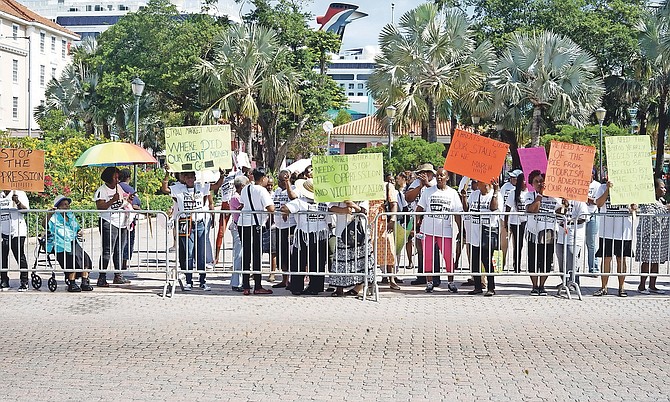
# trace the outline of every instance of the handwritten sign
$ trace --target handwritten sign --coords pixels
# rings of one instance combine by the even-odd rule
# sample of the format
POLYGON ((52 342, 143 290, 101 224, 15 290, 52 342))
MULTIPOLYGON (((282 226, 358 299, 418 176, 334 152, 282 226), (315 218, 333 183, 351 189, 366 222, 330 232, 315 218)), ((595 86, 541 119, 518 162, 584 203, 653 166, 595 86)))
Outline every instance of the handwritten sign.
POLYGON ((552 141, 551 143, 546 175, 545 180, 545 187, 544 195, 586 202, 588 198, 588 192, 591 181, 593 163, 596 149, 594 147, 556 141, 552 141))
POLYGON ((612 205, 622 205, 651 203, 655 203, 655 194, 652 165, 650 155, 651 144, 649 136, 634 135, 636 136, 614 136, 605 138, 607 162, 608 180, 614 184, 610 189, 610 201, 612 205))
POLYGON ((353 201, 374 200, 384 199, 383 164, 382 154, 378 153, 371 154, 338 155, 326 156, 321 155, 312 157, 315 202, 336 202, 349 200, 353 201))
POLYGON ((499 175, 509 148, 508 144, 477 135, 460 129, 456 129, 451 143, 444 167, 447 170, 479 181, 490 182, 493 178, 497 178, 499 175))
POLYGON ((44 151, 40 150, 21 149, 11 148, 0 148, 0 190, 20 190, 30 192, 44 192, 44 151))
POLYGON ((231 132, 230 125, 216 125, 212 126, 165 127, 166 160, 172 171, 176 172, 227 169, 232 167, 231 144, 231 132))
POLYGON ((543 147, 534 147, 532 148, 520 148, 517 150, 524 173, 526 177, 534 170, 538 170, 542 173, 547 173, 547 165, 548 161, 545 148, 543 147))

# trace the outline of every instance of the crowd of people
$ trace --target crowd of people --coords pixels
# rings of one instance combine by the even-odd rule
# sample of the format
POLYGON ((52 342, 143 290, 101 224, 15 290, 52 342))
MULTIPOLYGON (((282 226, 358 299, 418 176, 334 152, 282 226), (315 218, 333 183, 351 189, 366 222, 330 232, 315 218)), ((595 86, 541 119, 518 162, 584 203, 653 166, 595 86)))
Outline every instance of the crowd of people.
MULTIPOLYGON (((176 180, 171 183, 167 172, 161 190, 172 197, 175 244, 184 292, 193 290, 193 268, 198 271, 198 288, 210 292, 206 279, 206 267, 218 265, 226 230, 232 237, 232 266, 231 289, 246 294, 264 295, 283 288, 295 295, 317 295, 327 290, 333 297, 358 296, 376 266, 384 273, 382 283, 397 291, 403 281, 395 276, 399 267, 414 269, 420 274, 410 285, 422 285, 429 294, 441 284, 440 272, 446 273, 448 292, 459 292, 453 274, 464 256, 474 276, 461 286, 472 286, 468 294, 490 296, 496 295, 495 272, 500 272, 506 264, 515 273, 529 272, 532 296, 547 296, 546 283, 549 271, 574 272, 585 259, 584 273, 611 273, 616 262, 617 296, 627 297, 624 283, 628 260, 634 256, 643 275, 637 290, 643 294, 663 292, 655 285, 660 266, 669 260, 670 219, 665 201, 665 182, 655 180, 656 203, 640 205, 611 205, 608 192, 614 183, 591 181, 587 203, 545 196, 544 174, 537 170, 527 174, 517 169, 507 173, 503 184, 496 177, 487 182, 462 178, 457 189, 449 185, 451 174, 426 162, 415 170, 386 175, 383 200, 324 203, 315 201, 311 165, 299 174, 284 170, 278 173, 276 184, 263 168, 242 167, 236 171, 222 172, 214 183, 198 181, 194 172, 175 173, 176 180), (272 289, 262 287, 261 267, 264 254, 270 254, 272 289), (217 207, 214 195, 220 200, 220 209, 231 213, 209 213, 217 207), (640 213, 639 224, 634 229, 633 214, 640 213), (218 229, 212 245, 210 230, 218 229)), ((97 287, 108 287, 106 271, 111 261, 115 270, 113 284, 129 284, 123 274, 133 253, 137 215, 130 211, 142 208, 135 190, 129 185, 130 171, 108 166, 101 174, 102 184, 94 194, 95 207, 100 210, 98 228, 102 242, 97 287)), ((93 291, 86 270, 94 268, 90 257, 80 245, 81 228, 70 208, 71 199, 59 195, 46 219, 47 247, 67 274, 68 292, 93 291)), ((27 228, 22 211, 30 208, 27 196, 23 191, 0 192, 1 265, 7 268, 10 249, 21 268, 19 292, 28 289, 28 267, 25 255, 27 228)), ((608 275, 601 275, 601 286, 593 296, 608 295, 608 275)), ((9 289, 8 272, 2 271, 0 289, 9 289)))

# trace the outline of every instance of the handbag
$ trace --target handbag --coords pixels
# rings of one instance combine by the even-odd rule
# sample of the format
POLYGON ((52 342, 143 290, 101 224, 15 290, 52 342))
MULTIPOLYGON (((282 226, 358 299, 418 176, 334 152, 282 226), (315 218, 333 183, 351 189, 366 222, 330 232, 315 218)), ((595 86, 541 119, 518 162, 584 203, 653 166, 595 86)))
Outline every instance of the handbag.
POLYGON ((364 244, 366 237, 365 229, 363 225, 359 219, 355 219, 349 222, 340 237, 341 241, 349 248, 360 246, 364 244))

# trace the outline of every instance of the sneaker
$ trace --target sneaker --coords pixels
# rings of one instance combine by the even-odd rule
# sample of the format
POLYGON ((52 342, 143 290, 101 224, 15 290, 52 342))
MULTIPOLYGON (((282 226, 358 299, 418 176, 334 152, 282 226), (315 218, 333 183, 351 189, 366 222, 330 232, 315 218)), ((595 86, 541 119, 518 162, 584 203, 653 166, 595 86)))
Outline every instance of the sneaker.
POLYGON ((93 291, 93 287, 90 284, 90 282, 88 278, 84 278, 83 280, 82 278, 82 283, 80 287, 82 291, 93 291))
POLYGON ((235 286, 231 287, 232 290, 236 292, 243 292, 244 289, 241 287, 236 287, 235 286))
POLYGON ((129 284, 131 281, 125 278, 123 275, 119 274, 116 274, 114 275, 113 284, 129 284))
POLYGON ((621 297, 627 297, 628 295, 625 289, 619 289, 618 292, 618 296, 621 297))
POLYGON ((270 289, 259 288, 261 289, 256 289, 253 291, 254 295, 268 295, 273 293, 274 292, 270 289))
POLYGON ((82 290, 76 283, 75 281, 70 281, 68 285, 67 291, 70 292, 81 292, 82 290))
POLYGON ((28 284, 26 283, 21 283, 21 284, 18 289, 19 292, 24 292, 28 291, 28 284))
POLYGON ((548 294, 544 287, 540 287, 542 288, 539 288, 538 293, 539 296, 547 296, 548 294))
POLYGON ((606 288, 602 288, 598 290, 592 295, 597 297, 601 296, 604 296, 608 294, 608 290, 606 288))
POLYGON ((215 265, 212 263, 206 263, 205 266, 206 270, 209 270, 214 269, 215 265))
POLYGON ((662 295, 666 293, 666 292, 660 289, 656 288, 650 288, 649 287, 648 292, 655 294, 657 294, 662 295))
POLYGON ((449 292, 453 293, 457 293, 458 291, 458 289, 455 284, 450 282, 447 286, 449 292))
POLYGON ((434 289, 434 286, 432 282, 430 283, 428 283, 425 289, 425 292, 428 293, 433 293, 434 289))
POLYGON ((639 287, 638 290, 637 288, 638 293, 642 294, 647 295, 651 294, 651 290, 650 289, 646 289, 646 288, 641 290, 639 287))
POLYGON ((483 295, 486 297, 490 297, 495 295, 495 291, 493 290, 489 290, 483 295))
POLYGON ((199 288, 204 291, 211 291, 211 287, 209 285, 205 284, 200 284, 199 288))
POLYGON ((4 291, 9 289, 10 287, 9 282, 1 282, 0 285, 0 290, 4 291))
POLYGON ((169 253, 174 253, 176 250, 174 246, 172 248, 171 246, 168 250, 169 253))
POLYGON ((184 284, 183 291, 191 291, 193 287, 193 285, 189 283, 185 283, 187 284, 184 284))
POLYGON ((482 294, 483 292, 483 290, 481 289, 475 289, 470 291, 466 294, 471 295, 475 295, 482 294))
POLYGON ((533 288, 530 293, 530 296, 539 296, 539 289, 537 288, 533 288))

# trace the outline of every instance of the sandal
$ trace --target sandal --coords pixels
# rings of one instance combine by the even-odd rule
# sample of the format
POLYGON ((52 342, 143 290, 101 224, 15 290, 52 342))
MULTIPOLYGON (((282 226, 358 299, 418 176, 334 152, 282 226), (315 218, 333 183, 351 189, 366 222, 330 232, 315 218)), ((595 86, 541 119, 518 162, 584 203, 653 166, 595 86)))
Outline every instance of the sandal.
POLYGON ((393 282, 389 284, 389 288, 393 290, 399 290, 401 289, 399 285, 393 282))
POLYGON ((619 297, 627 297, 628 295, 626 291, 627 290, 621 289, 619 289, 618 294, 619 297))
POLYGON ((345 293, 341 292, 336 291, 336 292, 331 293, 331 297, 343 297, 345 293))
POLYGON ((344 296, 351 296, 355 297, 358 296, 359 293, 356 291, 352 289, 349 290, 343 293, 344 296))

